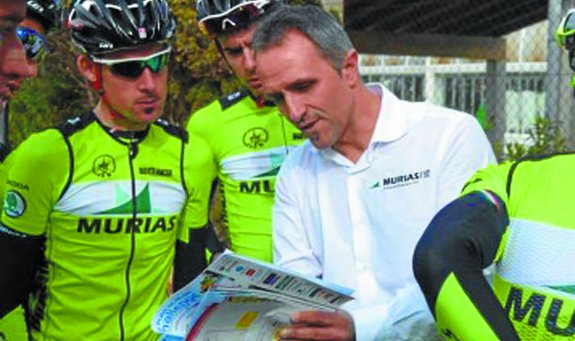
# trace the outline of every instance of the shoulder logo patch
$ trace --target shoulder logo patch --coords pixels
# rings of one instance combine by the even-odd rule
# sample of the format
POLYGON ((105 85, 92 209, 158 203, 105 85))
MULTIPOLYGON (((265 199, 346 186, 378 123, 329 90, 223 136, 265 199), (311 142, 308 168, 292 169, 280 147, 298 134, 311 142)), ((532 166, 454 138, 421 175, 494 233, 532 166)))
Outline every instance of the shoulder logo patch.
POLYGON ((22 196, 18 191, 10 190, 6 192, 4 204, 4 210, 6 214, 10 217, 15 218, 20 217, 26 210, 26 202, 22 196))
POLYGON ((265 146, 269 139, 269 134, 267 130, 263 128, 259 127, 255 127, 250 129, 244 133, 243 138, 243 142, 245 146, 249 148, 254 149, 260 148, 265 146))
POLYGON ((92 168, 93 173, 102 178, 106 178, 112 176, 116 169, 116 165, 115 160, 112 156, 108 155, 100 155, 94 160, 92 168))

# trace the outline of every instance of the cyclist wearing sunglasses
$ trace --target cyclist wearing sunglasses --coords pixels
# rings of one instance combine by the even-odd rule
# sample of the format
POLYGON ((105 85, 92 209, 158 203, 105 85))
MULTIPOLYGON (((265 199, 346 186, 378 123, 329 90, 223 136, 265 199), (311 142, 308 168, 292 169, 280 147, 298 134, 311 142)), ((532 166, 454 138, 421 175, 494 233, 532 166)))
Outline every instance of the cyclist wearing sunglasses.
MULTIPOLYGON (((27 78, 32 78, 38 76, 38 63, 42 61, 47 51, 47 42, 45 36, 48 30, 56 26, 59 12, 58 0, 28 0, 26 16, 19 24, 15 31, 17 37, 24 48, 26 64, 22 68, 24 75, 23 77, 16 77, 9 82, 11 86, 4 89, 11 92, 5 97, 12 97, 20 87, 23 80, 27 78)), ((4 139, 5 144, 0 152, 0 161, 4 160, 10 150, 7 143, 8 137, 5 132, 4 139)), ((8 119, 8 105, 5 103, 4 119, 2 123, 4 125, 3 130, 7 133, 8 119)))
MULTIPOLYGON (((198 0, 197 5, 197 17, 201 30, 213 39, 220 52, 236 75, 244 85, 243 89, 225 96, 192 114, 187 127, 188 131, 202 137, 210 145, 219 183, 219 204, 222 208, 222 218, 228 232, 232 250, 237 253, 267 261, 272 261, 271 225, 271 208, 273 203, 275 178, 278 170, 289 149, 303 142, 304 137, 295 127, 281 116, 273 104, 262 101, 260 97, 260 83, 255 73, 255 66, 250 45, 257 20, 281 4, 280 0, 260 0, 256 1, 236 0, 198 0)), ((198 207, 207 207, 207 202, 197 202, 198 207)))
POLYGON ((21 80, 32 75, 27 64, 23 47, 16 35, 16 28, 19 22, 24 19, 26 11, 26 2, 22 0, 0 0, 0 41, 1 45, 0 52, 0 102, 3 102, 11 98, 18 89, 21 80))
MULTIPOLYGON (((26 5, 27 9, 25 18, 21 21, 16 29, 16 34, 23 46, 25 51, 28 70, 28 78, 32 78, 38 76, 38 65, 44 58, 47 51, 47 42, 45 36, 50 30, 58 26, 59 13, 60 7, 58 0, 27 0, 26 5)), ((0 333, 4 333, 7 340, 24 340, 28 339, 23 309, 20 305, 18 308, 8 314, 0 320, 0 333)), ((5 159, 11 151, 11 146, 8 140, 8 136, 9 102, 5 106, 3 123, 5 134, 4 139, 6 143, 2 144, 0 150, 0 160, 4 161, 1 166, 3 172, 10 163, 10 159, 5 159)), ((25 78, 19 78, 18 88, 24 79, 25 78)), ((0 190, 2 195, 4 190, 0 190)))
MULTIPOLYGON (((12 96, 19 86, 19 80, 23 79, 31 75, 27 64, 23 47, 16 34, 16 28, 19 22, 25 17, 26 9, 26 2, 23 0, 0 0, 0 111, 2 111, 6 101, 12 96)), ((23 340, 27 337, 25 331, 22 325, 22 310, 16 309, 11 314, 10 318, 6 319, 0 318, 0 340, 23 340)), ((4 143, 0 143, 0 153, 2 160, 10 150, 4 143)), ((3 275, 0 279, 0 287, 4 287, 12 279, 11 276, 3 275)), ((4 247, 0 240, 0 249, 4 247)), ((11 307, 7 312, 15 308, 11 307)))
MULTIPOLYGON (((15 31, 17 37, 24 48, 25 56, 19 53, 17 61, 20 63, 27 62, 21 67, 22 75, 13 74, 8 78, 12 78, 9 82, 7 87, 0 87, 0 94, 5 92, 4 99, 10 98, 20 87, 22 81, 26 78, 36 77, 38 73, 38 64, 44 57, 47 50, 47 43, 45 36, 48 30, 56 26, 60 7, 57 0, 28 0, 26 3, 27 9, 25 18, 19 23, 15 31)), ((8 114, 6 109, 4 123, 7 127, 7 122, 8 114)), ((1 161, 6 154, 5 152, 0 154, 1 161)), ((7 136, 4 136, 4 140, 7 140, 7 136)), ((5 79, 2 74, 1 79, 5 79)), ((6 126, 3 130, 6 131, 6 126)))
POLYGON ((99 93, 99 100, 94 109, 55 128, 32 135, 11 154, 11 164, 6 177, 5 209, 0 216, 0 317, 21 302, 26 308, 27 325, 32 339, 69 340, 145 340, 158 339, 150 327, 152 316, 168 294, 170 273, 173 267, 176 239, 179 233, 189 235, 184 228, 206 225, 206 217, 180 216, 186 203, 209 193, 209 185, 204 190, 193 183, 194 177, 201 174, 187 157, 189 148, 202 148, 201 140, 188 136, 185 131, 161 119, 167 94, 170 39, 175 31, 175 21, 166 0, 78 0, 70 10, 68 25, 74 43, 82 50, 77 59, 78 70, 99 93))
POLYGON ((23 46, 17 35, 17 25, 24 19, 26 12, 26 2, 23 0, 12 1, 2 0, 0 2, 0 122, 4 122, 0 129, 3 133, 0 139, 0 161, 2 161, 8 153, 9 149, 5 143, 6 137, 6 112, 5 108, 8 100, 12 97, 19 88, 22 80, 33 75, 33 71, 29 68, 23 46))
MULTIPOLYGON (((572 264, 575 257, 575 215, 572 206, 575 183, 572 176, 575 165, 575 153, 563 153, 528 158, 489 167, 478 172, 469 180, 460 197, 441 210, 431 222, 418 244, 414 257, 414 270, 431 310, 435 316, 439 332, 455 340, 573 340, 575 336, 575 272, 572 264), (482 269, 495 261, 496 269, 492 286, 481 275, 482 269)), ((571 69, 575 71, 574 55, 575 43, 575 9, 571 9, 562 20, 556 32, 558 45, 567 49, 571 69)))
POLYGON ((27 3, 27 11, 26 18, 18 25, 17 32, 18 37, 24 46, 29 66, 32 70, 32 78, 38 75, 38 64, 44 59, 48 49, 46 37, 50 30, 59 26, 58 23, 61 7, 58 0, 29 0, 27 3))

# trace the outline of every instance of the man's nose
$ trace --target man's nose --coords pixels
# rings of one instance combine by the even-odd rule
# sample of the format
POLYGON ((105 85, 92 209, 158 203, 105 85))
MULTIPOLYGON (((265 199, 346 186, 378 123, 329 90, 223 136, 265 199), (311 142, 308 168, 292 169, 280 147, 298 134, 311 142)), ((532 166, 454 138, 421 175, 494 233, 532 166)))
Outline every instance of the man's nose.
POLYGON ((155 89, 156 85, 155 76, 152 72, 148 67, 146 67, 138 79, 138 85, 140 90, 142 90, 151 91, 155 89))
POLYGON ((243 48, 244 61, 244 65, 245 69, 252 72, 255 71, 256 65, 255 60, 255 56, 254 51, 250 48, 245 48, 244 50, 243 48))
POLYGON ((286 95, 284 98, 283 109, 280 105, 280 110, 287 116, 289 120, 297 126, 302 120, 304 116, 305 110, 305 106, 301 104, 299 100, 295 96, 291 95, 286 95))

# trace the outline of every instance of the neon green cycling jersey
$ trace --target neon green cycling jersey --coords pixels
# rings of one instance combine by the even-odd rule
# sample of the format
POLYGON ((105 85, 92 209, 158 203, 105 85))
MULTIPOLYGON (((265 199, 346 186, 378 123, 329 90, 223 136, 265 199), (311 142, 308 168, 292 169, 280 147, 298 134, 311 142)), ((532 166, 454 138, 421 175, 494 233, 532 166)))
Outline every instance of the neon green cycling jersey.
POLYGON ((105 129, 91 112, 60 127, 32 135, 13 153, 7 175, 4 209, 1 218, 3 231, 30 239, 40 235, 45 238, 44 263, 38 273, 28 309, 28 326, 34 339, 45 340, 142 340, 158 339, 150 327, 152 316, 168 294, 170 273, 172 269, 177 232, 189 227, 200 227, 206 224, 206 217, 179 215, 185 205, 209 194, 210 188, 197 185, 195 175, 200 172, 186 155, 187 148, 208 148, 202 140, 192 137, 188 140, 187 133, 181 129, 159 120, 149 126, 148 130, 130 135, 105 129))
MULTIPOLYGON (((575 256, 575 214, 573 207, 575 154, 560 154, 523 160, 489 167, 476 173, 469 181, 463 194, 486 190, 497 195, 505 204, 509 221, 506 231, 502 238, 496 240, 494 232, 487 232, 483 239, 475 238, 476 245, 494 243, 496 266, 493 290, 503 309, 521 340, 573 340, 575 336, 575 272, 572 267, 575 256)), ((484 317, 477 312, 478 300, 484 293, 475 285, 474 293, 463 289, 460 283, 466 273, 452 273, 442 286, 437 299, 435 310, 439 330, 449 330, 461 340, 497 340, 485 321, 502 320, 494 316, 500 313, 495 309, 483 311, 484 317), (475 300, 470 298, 473 293, 475 300)), ((485 247, 470 256, 479 258, 488 253, 485 247)), ((481 229, 490 231, 495 230, 489 224, 481 229)))
MULTIPOLYGON (((267 261, 272 261, 271 226, 271 209, 273 202, 276 175, 289 149, 303 142, 304 138, 303 134, 281 115, 275 106, 259 106, 245 89, 224 97, 208 105, 192 115, 187 127, 188 131, 203 138, 211 148, 212 157, 217 166, 217 176, 222 184, 223 215, 229 234, 232 250, 237 253, 267 261)), ((208 202, 196 203, 203 208, 208 207, 208 202)))

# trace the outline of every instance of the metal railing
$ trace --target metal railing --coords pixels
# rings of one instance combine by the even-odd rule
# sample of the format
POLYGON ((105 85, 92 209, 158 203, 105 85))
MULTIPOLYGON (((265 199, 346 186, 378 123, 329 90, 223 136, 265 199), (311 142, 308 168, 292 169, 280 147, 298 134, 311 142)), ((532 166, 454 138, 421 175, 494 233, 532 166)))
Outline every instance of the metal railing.
MULTIPOLYGON (((400 98, 412 101, 428 101, 436 104, 466 112, 475 115, 484 124, 484 128, 489 129, 488 123, 484 122, 486 87, 486 63, 468 63, 434 64, 428 61, 412 65, 360 66, 360 72, 365 82, 381 82, 400 98)), ((547 62, 516 62, 506 64, 505 82, 506 86, 505 103, 505 139, 504 143, 508 142, 525 141, 525 134, 534 126, 536 116, 545 116, 545 80, 547 69, 547 62)))

